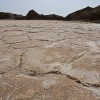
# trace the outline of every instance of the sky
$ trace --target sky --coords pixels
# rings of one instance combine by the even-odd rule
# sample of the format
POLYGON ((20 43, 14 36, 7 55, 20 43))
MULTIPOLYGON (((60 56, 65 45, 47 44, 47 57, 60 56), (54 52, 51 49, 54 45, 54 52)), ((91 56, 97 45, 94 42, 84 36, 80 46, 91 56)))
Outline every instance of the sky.
POLYGON ((55 14, 63 16, 67 16, 68 14, 80 9, 84 8, 88 6, 95 7, 99 5, 100 5, 100 0, 0 0, 0 12, 9 12, 19 14, 26 15, 28 11, 32 9, 39 13, 40 14, 55 14))

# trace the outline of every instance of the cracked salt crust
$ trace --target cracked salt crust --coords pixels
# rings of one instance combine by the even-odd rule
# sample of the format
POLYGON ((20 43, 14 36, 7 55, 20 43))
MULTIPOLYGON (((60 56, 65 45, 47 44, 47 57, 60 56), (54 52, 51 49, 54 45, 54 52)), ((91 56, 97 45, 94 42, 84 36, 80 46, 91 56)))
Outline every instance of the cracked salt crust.
POLYGON ((89 23, 81 22, 83 23, 77 22, 55 21, 45 21, 41 20, 35 21, 37 20, 31 21, 14 21, 16 20, 10 21, 2 21, 1 19, 0 24, 0 38, 0 70, 1 74, 0 75, 0 82, 2 83, 6 83, 5 85, 1 84, 0 85, 0 93, 5 93, 0 95, 0 99, 4 99, 5 100, 5 98, 13 100, 14 99, 19 99, 26 100, 26 98, 29 100, 37 100, 36 98, 45 100, 45 98, 47 98, 46 100, 64 100, 68 99, 73 100, 77 100, 80 98, 86 100, 99 100, 100 94, 100 67, 99 69, 100 61, 100 26, 99 24, 89 23), (9 84, 11 91, 10 91, 5 87, 9 84))
POLYGON ((52 79, 45 79, 43 82, 43 87, 46 89, 50 88, 49 87, 54 85, 57 84, 56 80, 57 79, 53 77, 52 79))
POLYGON ((98 47, 95 42, 91 41, 90 41, 86 43, 89 47, 90 45, 90 50, 94 51, 95 52, 100 52, 98 47))

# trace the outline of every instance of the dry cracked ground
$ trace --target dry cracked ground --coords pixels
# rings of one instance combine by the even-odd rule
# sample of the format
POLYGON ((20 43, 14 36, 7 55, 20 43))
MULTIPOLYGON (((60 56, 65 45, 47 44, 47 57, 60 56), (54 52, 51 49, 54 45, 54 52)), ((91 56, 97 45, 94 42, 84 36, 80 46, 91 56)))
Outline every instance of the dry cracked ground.
POLYGON ((24 21, 4 20, 6 21, 1 20, 0 23, 0 100, 100 100, 100 24, 81 22, 54 21, 44 21, 40 20, 36 21, 24 21))

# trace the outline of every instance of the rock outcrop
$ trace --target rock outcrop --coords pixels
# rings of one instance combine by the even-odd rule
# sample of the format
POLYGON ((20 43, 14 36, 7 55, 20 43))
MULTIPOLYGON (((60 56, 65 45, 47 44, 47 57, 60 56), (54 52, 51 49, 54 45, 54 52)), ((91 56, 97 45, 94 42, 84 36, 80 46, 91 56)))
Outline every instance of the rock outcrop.
POLYGON ((25 16, 16 14, 14 14, 12 15, 16 18, 14 19, 21 20, 25 19, 25 16))
POLYGON ((0 19, 17 19, 22 20, 20 19, 25 19, 23 15, 13 14, 12 13, 0 12, 0 19))
POLYGON ((47 20, 64 20, 64 17, 62 16, 57 15, 53 14, 49 14, 51 15, 41 15, 41 18, 47 20))
POLYGON ((30 20, 34 19, 33 20, 37 19, 48 20, 64 20, 64 17, 57 15, 54 14, 46 15, 41 14, 41 15, 36 12, 37 11, 31 10, 27 13, 27 14, 25 18, 25 19, 30 20))
POLYGON ((64 20, 64 17, 63 16, 55 15, 56 14, 45 15, 41 14, 41 15, 36 12, 37 11, 31 10, 27 13, 27 15, 26 16, 15 14, 3 12, 0 12, 0 19, 10 19, 23 20, 23 19, 30 20, 38 20, 36 19, 43 20, 64 20))
POLYGON ((14 15, 12 13, 8 13, 0 12, 0 19, 15 19, 14 15))
POLYGON ((39 15, 36 11, 32 10, 30 10, 25 17, 25 18, 29 20, 32 19, 41 19, 40 13, 39 15))
POLYGON ((77 20, 90 21, 100 21, 100 6, 94 8, 88 7, 87 7, 83 9, 82 9, 70 14, 68 16, 67 15, 65 19, 68 20, 77 20))

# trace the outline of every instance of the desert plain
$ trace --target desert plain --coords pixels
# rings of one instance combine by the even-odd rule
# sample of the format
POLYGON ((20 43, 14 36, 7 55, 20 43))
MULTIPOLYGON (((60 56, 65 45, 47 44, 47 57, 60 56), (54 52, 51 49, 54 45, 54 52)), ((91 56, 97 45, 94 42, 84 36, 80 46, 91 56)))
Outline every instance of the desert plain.
POLYGON ((68 21, 64 21, 34 20, 0 20, 0 100, 100 100, 100 24, 87 22, 68 21))

